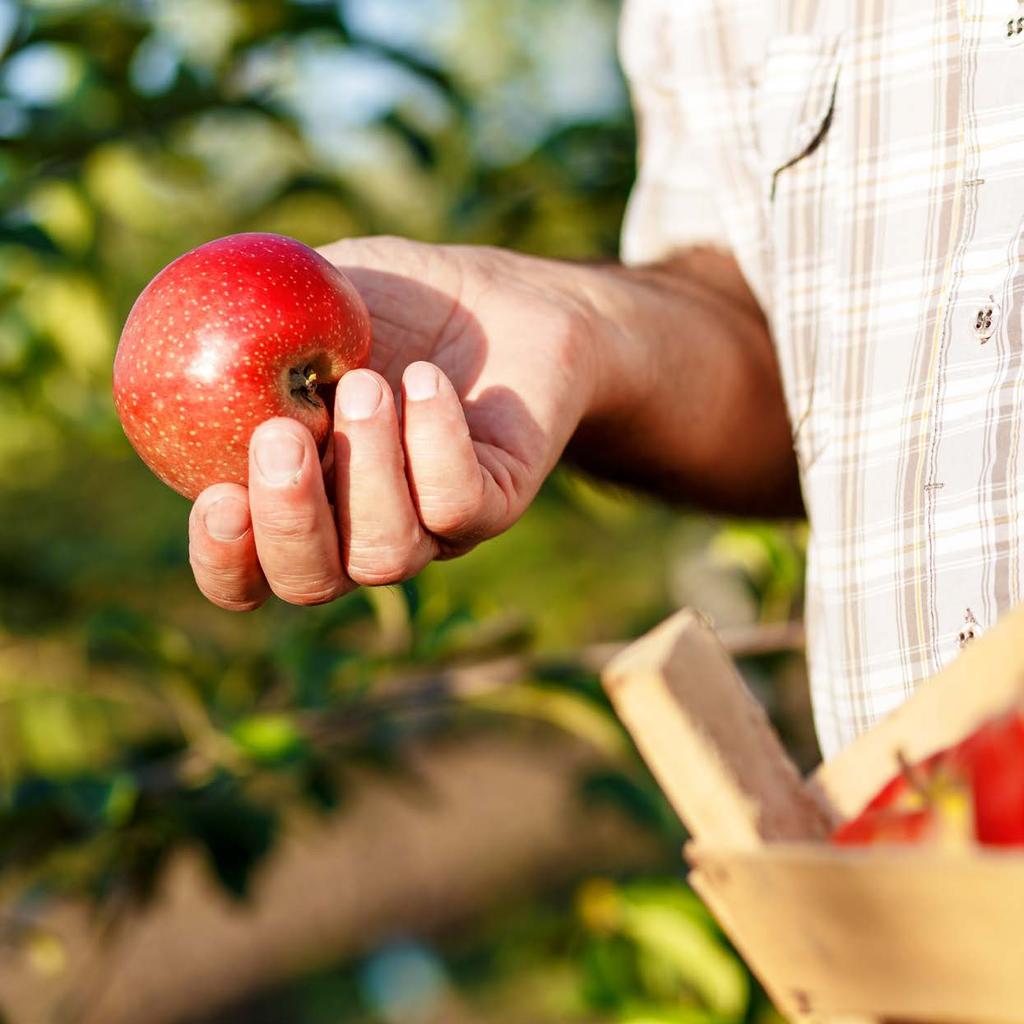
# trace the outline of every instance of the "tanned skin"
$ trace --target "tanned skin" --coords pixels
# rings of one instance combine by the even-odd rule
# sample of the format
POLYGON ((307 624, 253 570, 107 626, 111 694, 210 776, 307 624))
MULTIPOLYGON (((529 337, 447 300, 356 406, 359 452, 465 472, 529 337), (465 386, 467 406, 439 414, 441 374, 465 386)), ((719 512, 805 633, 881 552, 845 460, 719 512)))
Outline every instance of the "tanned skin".
POLYGON ((198 496, 190 518, 190 554, 198 586, 211 601, 225 609, 252 610, 273 594, 296 605, 331 601, 361 585, 386 585, 411 577, 433 559, 454 557, 508 528, 523 514, 551 469, 563 456, 597 476, 647 489, 670 500, 738 513, 797 516, 801 507, 794 454, 774 352, 764 317, 731 255, 712 249, 689 249, 664 263, 641 268, 560 263, 489 248, 432 246, 391 237, 341 241, 322 250, 359 287, 373 318, 374 346, 370 367, 350 372, 336 388, 334 449, 318 453, 310 434, 294 420, 273 419, 256 430, 251 444, 249 485, 217 484, 198 496))

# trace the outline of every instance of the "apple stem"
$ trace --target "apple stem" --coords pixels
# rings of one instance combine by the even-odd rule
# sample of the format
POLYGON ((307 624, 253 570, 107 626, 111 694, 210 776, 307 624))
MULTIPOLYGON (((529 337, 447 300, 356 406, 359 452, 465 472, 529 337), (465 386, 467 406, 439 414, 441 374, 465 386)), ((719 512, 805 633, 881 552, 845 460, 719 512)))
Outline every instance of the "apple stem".
POLYGON ((897 750, 896 757, 901 773, 917 796, 921 798, 926 806, 930 806, 933 802, 933 794, 926 779, 915 765, 911 764, 902 750, 897 750))

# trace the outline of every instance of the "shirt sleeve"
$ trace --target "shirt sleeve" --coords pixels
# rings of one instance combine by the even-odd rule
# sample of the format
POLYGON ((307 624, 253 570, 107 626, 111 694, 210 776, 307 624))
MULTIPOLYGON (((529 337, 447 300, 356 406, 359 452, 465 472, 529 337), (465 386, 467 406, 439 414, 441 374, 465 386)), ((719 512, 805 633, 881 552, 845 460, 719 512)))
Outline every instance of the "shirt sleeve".
POLYGON ((681 77, 673 44, 672 6, 685 0, 625 0, 621 24, 620 47, 623 66, 630 87, 638 128, 638 174, 627 208, 621 241, 622 259, 627 265, 656 261, 685 246, 704 243, 730 248, 728 235, 718 211, 707 162, 701 158, 700 147, 693 144, 680 92, 681 77))

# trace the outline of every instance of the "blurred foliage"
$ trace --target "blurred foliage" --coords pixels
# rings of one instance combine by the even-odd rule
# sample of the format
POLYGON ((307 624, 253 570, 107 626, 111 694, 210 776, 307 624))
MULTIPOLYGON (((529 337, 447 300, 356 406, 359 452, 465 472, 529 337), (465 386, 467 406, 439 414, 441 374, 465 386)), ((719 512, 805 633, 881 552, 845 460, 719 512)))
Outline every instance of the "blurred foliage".
MULTIPOLYGON (((54 895, 86 896, 108 911, 150 896, 175 849, 199 845, 225 888, 240 898, 295 807, 343 808, 352 765, 397 770, 410 737, 527 715, 579 734, 608 753, 608 772, 581 781, 581 799, 617 801, 675 857, 680 832, 630 748, 593 677, 582 671, 545 674, 471 702, 434 684, 448 665, 511 651, 545 653, 638 634, 683 601, 699 603, 724 623, 799 614, 802 531, 686 517, 558 472, 520 527, 457 562, 430 567, 415 584, 355 595, 326 609, 270 607, 245 618, 214 611, 195 594, 186 565, 185 503, 153 480, 125 444, 109 401, 109 371, 118 328, 138 290, 168 260, 206 239, 240 230, 274 230, 320 245, 342 235, 391 232, 432 240, 495 244, 571 259, 611 259, 633 170, 633 126, 614 58, 615 0, 293 0, 0 0, 0 896, 0 945, 20 948, 42 978, 62 971, 63 950, 36 922, 54 895)), ((577 1018, 635 1023, 752 1020, 764 1007, 711 921, 677 879, 583 881, 573 900, 557 894, 484 923, 458 947, 416 948, 444 981, 495 1009, 514 990, 534 1000, 535 1020, 577 1018)), ((273 1020, 299 1021, 358 1020, 412 1020, 373 1003, 374 979, 393 949, 304 985, 273 1020)), ((780 666, 768 661, 759 668, 769 690, 780 666)))
POLYGON ((264 995, 217 1018, 217 1024, 274 1024, 282 1020, 304 1024, 367 1024, 378 1021, 531 1021, 590 1022, 613 1020, 625 1024, 721 1024, 744 1021, 750 1024, 783 1024, 731 951, 712 918, 695 896, 674 880, 588 878, 570 892, 558 894, 542 903, 500 908, 466 941, 450 941, 440 949, 402 939, 383 947, 360 962, 308 976, 300 987, 264 995))

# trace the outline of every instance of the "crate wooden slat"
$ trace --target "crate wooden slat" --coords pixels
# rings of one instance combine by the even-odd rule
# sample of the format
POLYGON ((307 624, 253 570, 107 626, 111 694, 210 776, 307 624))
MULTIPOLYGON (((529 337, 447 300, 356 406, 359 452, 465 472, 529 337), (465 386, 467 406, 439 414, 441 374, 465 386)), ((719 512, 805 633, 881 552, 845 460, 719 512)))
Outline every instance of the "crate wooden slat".
POLYGON ((845 1014, 869 1014, 891 1020, 963 1024, 1012 1024, 1024 1020, 1024 853, 962 853, 927 850, 847 850, 825 846, 777 844, 757 852, 693 847, 689 852, 692 883, 729 932, 732 939, 786 1014, 832 1020, 845 1014))
POLYGON ((603 673, 604 685, 618 713, 689 832, 707 842, 732 847, 756 847, 765 841, 826 836, 832 821, 809 790, 785 752, 764 711, 744 685, 731 659, 704 618, 686 609, 655 628, 612 660, 603 673))
POLYGON ((914 761, 958 741, 983 720, 1024 699, 1024 607, 1009 614, 944 671, 924 682, 906 703, 805 781, 800 778, 764 715, 706 622, 692 611, 677 614, 613 659, 603 675, 612 700, 650 767, 695 841, 688 849, 692 881, 780 1008, 795 1020, 839 1024, 883 1019, 918 1024, 1010 1024, 1024 1022, 1024 851, 836 848, 822 842, 830 825, 853 815, 898 769, 898 754, 914 761))

